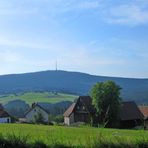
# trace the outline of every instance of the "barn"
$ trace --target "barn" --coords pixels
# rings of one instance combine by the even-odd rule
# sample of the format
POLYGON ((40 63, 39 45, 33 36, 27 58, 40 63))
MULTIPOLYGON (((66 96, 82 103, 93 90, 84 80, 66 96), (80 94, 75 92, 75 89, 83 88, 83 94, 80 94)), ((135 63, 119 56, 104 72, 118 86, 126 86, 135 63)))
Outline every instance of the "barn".
POLYGON ((137 126, 143 125, 143 121, 144 117, 143 115, 134 101, 131 101, 127 102, 122 102, 122 104, 120 112, 120 128, 133 128, 137 126))
POLYGON ((93 106, 92 105, 92 100, 90 96, 81 96, 65 111, 64 116, 64 123, 67 125, 69 125, 76 122, 81 122, 90 123, 91 117, 95 114, 95 110, 93 106))

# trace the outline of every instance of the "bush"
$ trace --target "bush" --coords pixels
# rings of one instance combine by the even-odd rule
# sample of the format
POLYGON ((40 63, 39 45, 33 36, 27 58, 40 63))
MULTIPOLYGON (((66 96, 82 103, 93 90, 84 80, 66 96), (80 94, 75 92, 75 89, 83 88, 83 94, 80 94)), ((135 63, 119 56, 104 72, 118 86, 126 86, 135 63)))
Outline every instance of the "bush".
POLYGON ((64 122, 64 118, 63 115, 60 115, 56 116, 54 121, 58 123, 63 123, 64 122))

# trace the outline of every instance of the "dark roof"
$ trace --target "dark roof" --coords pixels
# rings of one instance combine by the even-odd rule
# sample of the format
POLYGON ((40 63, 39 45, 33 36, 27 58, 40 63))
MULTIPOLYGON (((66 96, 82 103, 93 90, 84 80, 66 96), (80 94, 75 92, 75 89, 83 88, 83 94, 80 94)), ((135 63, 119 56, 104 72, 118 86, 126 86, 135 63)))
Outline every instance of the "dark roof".
POLYGON ((31 108, 26 112, 24 116, 25 116, 37 106, 43 110, 48 114, 49 114, 48 111, 45 110, 42 106, 37 103, 33 103, 31 108))
POLYGON ((78 99, 78 101, 81 101, 83 103, 90 113, 95 113, 96 110, 95 109, 93 105, 92 104, 92 98, 89 96, 80 96, 78 99))
POLYGON ((139 106, 140 111, 141 111, 145 118, 148 118, 148 106, 139 106))
POLYGON ((6 117, 10 117, 10 115, 4 110, 0 110, 0 118, 6 117))
POLYGON ((92 101, 92 98, 89 96, 79 96, 78 101, 80 98, 81 103, 82 102, 87 106, 91 105, 92 101))
POLYGON ((79 98, 67 109, 63 115, 66 117, 69 117, 74 111, 76 106, 79 102, 79 101, 84 104, 87 109, 90 113, 94 113, 95 111, 94 107, 92 105, 92 98, 89 96, 79 96, 79 98))
POLYGON ((0 102, 0 110, 4 110, 4 108, 2 104, 0 102))
POLYGON ((48 114, 49 114, 49 112, 39 104, 37 102, 36 106, 37 106, 43 110, 48 114))
POLYGON ((69 117, 73 112, 76 105, 76 103, 73 103, 65 112, 63 115, 65 116, 63 117, 69 117))
POLYGON ((129 101, 131 102, 122 102, 122 104, 120 114, 120 118, 122 121, 129 120, 135 120, 139 119, 142 120, 144 118, 142 113, 140 111, 138 107, 134 101, 129 101))

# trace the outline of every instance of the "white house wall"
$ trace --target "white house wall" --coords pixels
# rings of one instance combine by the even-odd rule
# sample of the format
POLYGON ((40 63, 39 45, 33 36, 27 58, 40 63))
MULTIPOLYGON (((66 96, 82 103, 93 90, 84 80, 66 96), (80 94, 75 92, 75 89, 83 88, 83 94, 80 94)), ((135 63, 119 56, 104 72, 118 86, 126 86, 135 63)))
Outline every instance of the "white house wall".
POLYGON ((68 117, 64 117, 64 121, 65 125, 70 125, 70 118, 68 117))
POLYGON ((74 123, 74 114, 73 113, 69 116, 71 117, 64 117, 64 122, 66 125, 70 125, 70 124, 74 123))
POLYGON ((29 122, 35 122, 35 116, 39 115, 37 114, 40 113, 41 113, 43 117, 44 121, 44 122, 48 122, 49 120, 49 114, 44 111, 44 110, 37 106, 36 107, 32 109, 29 113, 27 113, 26 117, 26 121, 29 122))
POLYGON ((11 118, 9 117, 2 117, 4 118, 0 118, 0 123, 10 123, 11 122, 11 118))

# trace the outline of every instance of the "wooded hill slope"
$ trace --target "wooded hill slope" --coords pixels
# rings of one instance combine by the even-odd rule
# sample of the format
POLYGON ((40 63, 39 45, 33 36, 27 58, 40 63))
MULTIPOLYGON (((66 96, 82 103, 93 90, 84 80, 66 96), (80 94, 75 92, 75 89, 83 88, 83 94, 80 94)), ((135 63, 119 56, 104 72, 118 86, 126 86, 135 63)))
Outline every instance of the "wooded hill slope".
POLYGON ((0 76, 0 94, 3 95, 11 93, 25 92, 30 91, 51 91, 68 93, 80 95, 85 95, 89 94, 89 91, 92 86, 97 82, 101 82, 109 80, 115 81, 117 84, 121 86, 122 90, 122 94, 121 94, 124 100, 134 100, 138 103, 144 104, 143 103, 148 104, 148 79, 142 79, 122 78, 113 77, 97 76, 91 75, 83 73, 76 72, 58 71, 41 71, 43 72, 39 72, 20 74, 4 75, 0 76))

